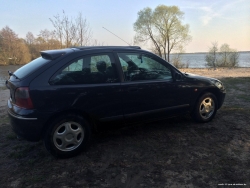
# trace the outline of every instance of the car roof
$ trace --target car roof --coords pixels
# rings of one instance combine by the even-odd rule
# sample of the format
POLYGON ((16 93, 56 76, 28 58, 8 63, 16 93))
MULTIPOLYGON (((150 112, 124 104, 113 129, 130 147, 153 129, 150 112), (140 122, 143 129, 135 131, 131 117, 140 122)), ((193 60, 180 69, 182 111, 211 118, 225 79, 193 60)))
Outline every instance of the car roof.
POLYGON ((82 46, 78 47, 71 47, 74 49, 84 50, 88 50, 93 49, 93 50, 96 49, 142 49, 138 46, 82 46))
POLYGON ((142 49, 138 46, 81 46, 79 47, 74 47, 66 48, 62 49, 50 50, 41 51, 40 53, 43 58, 53 60, 68 53, 73 53, 75 51, 83 51, 88 50, 86 51, 105 50, 140 50, 142 49))

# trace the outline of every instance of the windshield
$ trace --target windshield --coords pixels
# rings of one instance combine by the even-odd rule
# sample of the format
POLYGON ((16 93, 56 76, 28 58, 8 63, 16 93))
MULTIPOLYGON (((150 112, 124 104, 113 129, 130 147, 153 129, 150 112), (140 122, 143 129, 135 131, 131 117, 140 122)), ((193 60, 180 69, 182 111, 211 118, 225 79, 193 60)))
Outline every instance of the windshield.
POLYGON ((21 79, 28 75, 34 71, 38 69, 45 64, 50 61, 52 60, 48 60, 41 57, 40 57, 23 66, 14 72, 15 76, 19 78, 20 79, 21 79))

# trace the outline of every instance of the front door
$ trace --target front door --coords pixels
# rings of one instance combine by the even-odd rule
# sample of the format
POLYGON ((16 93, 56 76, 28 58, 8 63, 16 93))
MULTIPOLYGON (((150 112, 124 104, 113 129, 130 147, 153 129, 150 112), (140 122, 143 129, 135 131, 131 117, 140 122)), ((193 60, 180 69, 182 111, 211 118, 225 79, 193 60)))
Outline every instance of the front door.
POLYGON ((177 111, 180 111, 184 109, 188 106, 183 99, 178 89, 180 89, 176 83, 173 78, 171 67, 164 63, 150 54, 129 53, 127 52, 125 53, 117 53, 123 72, 124 80, 121 84, 123 104, 124 116, 127 123, 151 119, 159 118, 159 116, 166 116, 171 115, 177 111))

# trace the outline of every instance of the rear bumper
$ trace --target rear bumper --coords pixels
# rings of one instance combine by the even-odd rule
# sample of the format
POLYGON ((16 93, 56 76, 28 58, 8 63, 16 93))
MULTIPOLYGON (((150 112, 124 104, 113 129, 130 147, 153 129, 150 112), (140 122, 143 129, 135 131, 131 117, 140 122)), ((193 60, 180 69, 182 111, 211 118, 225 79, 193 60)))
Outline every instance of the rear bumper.
POLYGON ((36 118, 28 118, 17 115, 13 114, 12 111, 11 113, 9 109, 8 111, 9 115, 13 117, 14 118, 21 120, 30 120, 33 121, 38 119, 36 118))
POLYGON ((8 113, 11 125, 14 132, 20 137, 30 141, 39 141, 41 138, 43 128, 43 124, 39 121, 39 119, 35 117, 31 117, 30 115, 20 115, 16 113, 19 110, 23 112, 26 110, 22 109, 21 109, 17 107, 13 108, 11 107, 13 107, 10 102, 9 100, 8 102, 8 113))

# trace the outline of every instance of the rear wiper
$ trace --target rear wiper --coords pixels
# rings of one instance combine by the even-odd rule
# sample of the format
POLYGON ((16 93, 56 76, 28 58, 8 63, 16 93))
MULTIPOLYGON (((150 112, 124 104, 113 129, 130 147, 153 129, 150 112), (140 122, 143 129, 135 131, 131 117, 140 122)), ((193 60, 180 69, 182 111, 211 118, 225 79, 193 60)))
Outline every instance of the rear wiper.
POLYGON ((15 74, 10 71, 9 72, 8 70, 9 76, 13 76, 17 79, 19 79, 15 74))

